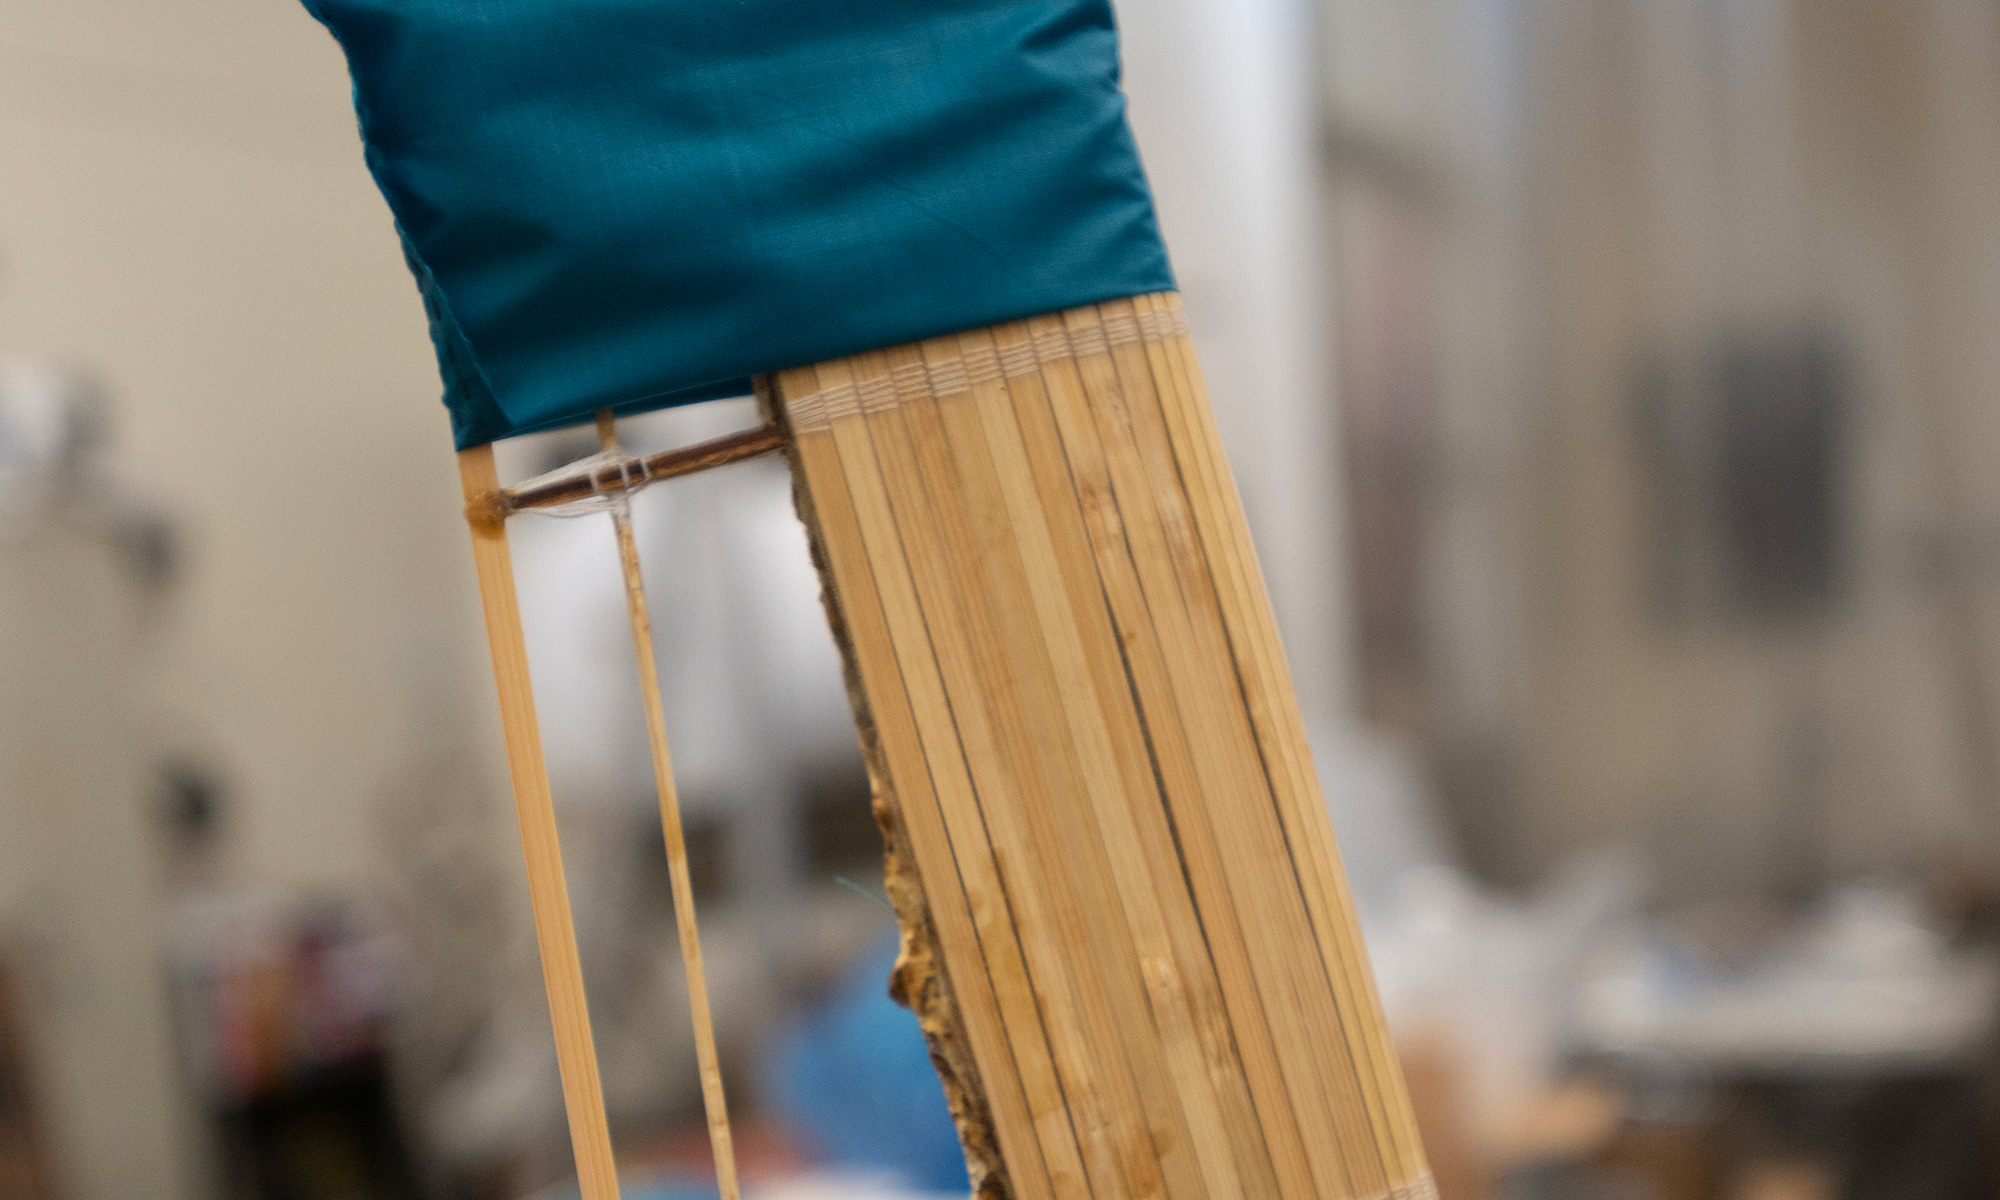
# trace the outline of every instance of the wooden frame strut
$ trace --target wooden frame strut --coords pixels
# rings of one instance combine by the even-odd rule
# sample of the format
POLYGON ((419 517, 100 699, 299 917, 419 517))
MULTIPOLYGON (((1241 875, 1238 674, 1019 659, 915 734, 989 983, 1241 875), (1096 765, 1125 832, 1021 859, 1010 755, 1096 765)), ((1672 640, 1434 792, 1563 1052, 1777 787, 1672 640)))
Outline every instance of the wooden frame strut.
POLYGON ((596 471, 534 485, 488 488, 470 497, 467 506, 467 519, 491 525, 513 514, 588 499, 594 496, 635 492, 648 484, 759 456, 782 448, 784 435, 776 425, 768 423, 751 429, 620 463, 607 464, 596 471))

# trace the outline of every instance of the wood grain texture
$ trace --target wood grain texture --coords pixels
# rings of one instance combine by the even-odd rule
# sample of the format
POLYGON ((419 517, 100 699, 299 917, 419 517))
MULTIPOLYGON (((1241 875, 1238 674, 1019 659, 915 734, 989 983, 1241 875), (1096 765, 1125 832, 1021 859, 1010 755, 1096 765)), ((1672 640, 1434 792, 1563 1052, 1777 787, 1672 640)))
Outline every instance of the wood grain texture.
MULTIPOLYGON (((533 914, 582 1200, 617 1200, 619 1191, 556 824, 535 709, 509 547, 503 522, 471 520, 469 525, 527 871, 533 914)), ((458 457, 462 485, 469 512, 474 499, 498 489, 498 479, 490 444, 461 451, 458 457)))
POLYGON ((786 429, 799 506, 810 532, 891 848, 891 890, 906 930, 896 989, 916 1007, 946 1082, 979 1190, 993 1196, 1413 1200, 1433 1190, 1362 949, 1270 609, 1175 296, 1136 297, 784 372, 765 383, 764 401, 786 429))

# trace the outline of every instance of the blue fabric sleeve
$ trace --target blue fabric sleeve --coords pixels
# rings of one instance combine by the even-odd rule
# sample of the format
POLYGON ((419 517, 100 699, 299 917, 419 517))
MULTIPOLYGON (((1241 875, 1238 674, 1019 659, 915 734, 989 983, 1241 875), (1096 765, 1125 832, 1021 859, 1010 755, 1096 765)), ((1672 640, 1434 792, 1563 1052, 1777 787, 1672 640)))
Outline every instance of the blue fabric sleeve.
POLYGON ((348 56, 368 165, 390 205, 424 297, 459 446, 586 419, 597 408, 638 411, 748 391, 749 375, 1173 284, 1119 90, 1116 36, 1107 0, 305 0, 348 56))

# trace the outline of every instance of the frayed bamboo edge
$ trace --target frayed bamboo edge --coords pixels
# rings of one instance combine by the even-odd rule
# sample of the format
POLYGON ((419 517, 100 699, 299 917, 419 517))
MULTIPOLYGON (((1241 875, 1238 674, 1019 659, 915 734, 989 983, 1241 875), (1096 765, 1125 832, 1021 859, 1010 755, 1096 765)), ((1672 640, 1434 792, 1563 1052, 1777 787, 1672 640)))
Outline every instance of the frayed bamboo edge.
POLYGON ((901 802, 889 781, 883 747, 861 677, 849 624, 833 575, 821 525, 807 490, 801 485, 796 453, 782 405, 775 403, 770 377, 755 379, 757 396, 767 418, 784 429, 787 456, 793 467, 792 501, 808 536, 809 552, 822 585, 821 602, 841 660, 842 675, 871 784, 871 809, 885 842, 885 890, 899 921, 899 951, 889 983, 891 997, 916 1015, 966 1156, 972 1195, 982 1200, 1011 1200, 1015 1196, 997 1138, 991 1108, 965 1031, 963 1014, 945 970, 939 938, 902 815, 901 802))

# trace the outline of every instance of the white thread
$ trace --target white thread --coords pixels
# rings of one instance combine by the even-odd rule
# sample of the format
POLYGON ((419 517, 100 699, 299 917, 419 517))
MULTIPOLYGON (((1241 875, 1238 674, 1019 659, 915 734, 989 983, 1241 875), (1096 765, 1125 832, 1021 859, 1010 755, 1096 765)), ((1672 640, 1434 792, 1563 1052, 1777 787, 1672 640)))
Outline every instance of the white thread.
POLYGON ((899 402, 905 404, 927 398, 931 393, 927 370, 921 361, 905 361, 892 368, 891 375, 899 402))
POLYGON ((1072 348, 1077 358, 1085 358, 1108 355, 1109 349, 1103 328, 1094 322, 1070 331, 1070 340, 1072 348))
POLYGON ((822 393, 815 391, 790 399, 787 403, 787 408, 794 430, 800 432, 813 432, 826 429, 829 423, 826 415, 822 393))
POLYGON ((630 495, 652 481, 651 471, 644 458, 613 449, 600 452, 525 481, 507 490, 510 494, 539 490, 549 486, 587 482, 592 490, 590 496, 555 504, 526 507, 514 511, 557 517, 572 517, 604 512, 625 515, 629 513, 630 495))
POLYGON ((1138 322, 1133 314, 1115 311, 1103 316, 1103 327, 1104 335, 1109 346, 1114 347, 1138 342, 1142 339, 1138 322))
POLYGON ((899 401, 896 387, 890 376, 872 376, 858 382, 857 387, 861 412, 868 414, 878 414, 897 408, 899 401))
POLYGON ((861 412, 855 387, 852 383, 843 382, 826 389, 822 393, 826 417, 830 424, 847 418, 859 416, 861 412))
POLYGON ((1064 361, 1073 357, 1070 341, 1066 332, 1060 327, 1040 330, 1035 333, 1033 338, 1034 350, 1039 361, 1044 364, 1064 361))
POLYGON ((1157 343, 1163 341, 1165 336, 1160 315, 1148 307, 1138 313, 1138 322, 1141 338, 1145 343, 1157 343))
POLYGON ((964 361, 970 387, 978 387, 998 382, 1003 378, 999 357, 991 343, 979 339, 965 350, 964 361))
POLYGON ((998 352, 1001 369, 1006 376, 1010 378, 1034 374, 1038 367, 1034 345, 1031 341, 1023 340, 1002 345, 998 352))
POLYGON ((929 364, 929 378, 933 393, 941 397, 969 391, 969 384, 963 359, 956 355, 936 363, 929 364))

